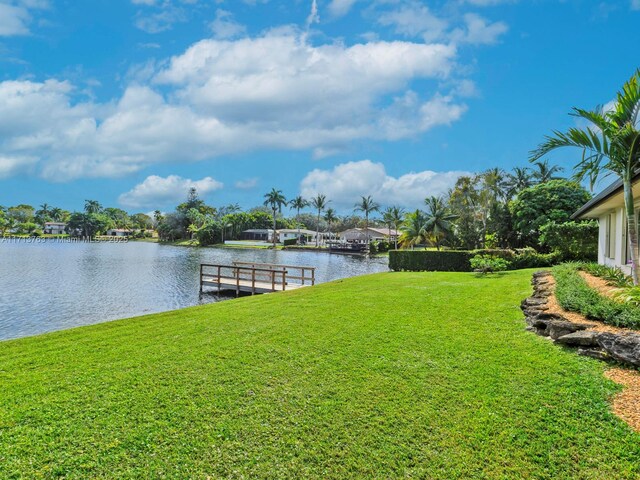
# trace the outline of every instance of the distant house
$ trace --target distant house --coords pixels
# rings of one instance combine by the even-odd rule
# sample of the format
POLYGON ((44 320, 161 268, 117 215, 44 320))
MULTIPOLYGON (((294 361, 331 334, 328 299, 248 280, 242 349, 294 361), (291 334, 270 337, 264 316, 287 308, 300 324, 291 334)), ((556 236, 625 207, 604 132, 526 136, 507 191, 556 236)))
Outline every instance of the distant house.
POLYGON ((307 242, 315 241, 316 233, 317 232, 305 229, 281 229, 277 231, 277 237, 279 243, 283 243, 287 240, 296 239, 299 237, 303 237, 303 239, 307 242))
MULTIPOLYGON (((573 215, 573 219, 596 219, 599 223, 598 252, 598 263, 606 265, 619 267, 630 274, 630 265, 631 259, 628 241, 628 233, 627 222, 624 204, 622 181, 616 181, 590 200, 573 215)), ((640 182, 633 185, 633 194, 635 199, 640 199, 640 182)), ((636 215, 640 206, 636 204, 636 215)))
POLYGON ((127 237, 131 235, 132 235, 133 231, 129 229, 108 229, 105 235, 109 236, 122 237, 127 237))
POLYGON ((360 228, 352 228, 338 234, 341 241, 355 243, 366 243, 368 237, 372 241, 383 241, 394 242, 399 235, 398 231, 393 229, 385 228, 369 227, 368 229, 360 228))
POLYGON ((66 233, 65 229, 66 229, 67 224, 62 222, 45 222, 43 230, 43 234, 56 235, 61 235, 66 233))
POLYGON ((272 239, 273 229, 249 229, 241 232, 241 240, 262 241, 266 242, 272 239))

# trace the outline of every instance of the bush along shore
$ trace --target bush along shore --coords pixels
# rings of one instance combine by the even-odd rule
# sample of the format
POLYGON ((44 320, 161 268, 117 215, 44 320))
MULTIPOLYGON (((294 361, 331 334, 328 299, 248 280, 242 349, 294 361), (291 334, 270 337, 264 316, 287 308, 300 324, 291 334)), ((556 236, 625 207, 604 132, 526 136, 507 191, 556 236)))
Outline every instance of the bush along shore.
MULTIPOLYGON (((596 324, 570 321, 561 314, 549 311, 549 298, 553 293, 553 277, 556 277, 556 296, 563 307, 560 297, 573 298, 570 296, 576 294, 576 303, 588 305, 592 316, 599 312, 609 312, 612 307, 619 310, 627 305, 610 306, 608 302, 615 302, 602 298, 595 298, 598 294, 586 285, 571 289, 567 284, 567 279, 563 277, 572 266, 561 266, 554 270, 554 276, 548 271, 535 272, 532 282, 535 293, 522 302, 521 307, 525 315, 528 329, 540 335, 552 338, 557 343, 576 348, 578 354, 604 360, 612 360, 635 367, 640 367, 640 334, 629 332, 615 333, 608 331, 595 331, 596 324)), ((602 320, 597 317, 590 317, 596 320, 602 320)))

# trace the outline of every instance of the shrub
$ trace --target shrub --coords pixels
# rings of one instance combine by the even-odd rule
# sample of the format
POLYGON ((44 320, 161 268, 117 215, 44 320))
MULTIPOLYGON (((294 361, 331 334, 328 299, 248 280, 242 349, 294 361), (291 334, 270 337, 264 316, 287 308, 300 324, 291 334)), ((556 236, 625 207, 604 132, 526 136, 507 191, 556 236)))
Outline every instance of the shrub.
POLYGON ((554 252, 546 254, 542 254, 530 247, 516 250, 513 259, 511 260, 512 268, 516 269, 533 268, 540 268, 549 267, 557 264, 562 260, 561 256, 558 252, 554 252))
POLYGON ((576 268, 584 271, 594 276, 601 278, 611 285, 619 287, 629 287, 633 285, 632 279, 619 268, 599 264, 590 262, 585 264, 584 262, 577 264, 576 268))
POLYGON ((578 312, 591 319, 603 321, 605 323, 621 327, 632 328, 640 328, 640 309, 630 303, 620 303, 612 299, 603 296, 593 289, 589 287, 578 271, 580 264, 574 263, 572 264, 563 264, 554 268, 553 272, 556 282, 556 289, 555 293, 559 303, 566 310, 578 312))
POLYGON ((540 228, 540 244, 559 254, 565 259, 582 260, 593 260, 597 259, 598 234, 598 221, 580 222, 573 221, 569 222, 559 223, 551 221, 540 228))
POLYGON ((470 251, 425 251, 403 250, 392 250, 389 254, 389 268, 395 271, 438 271, 461 272, 469 272, 471 269, 469 261, 472 255, 470 251))
POLYGON ((479 273, 483 274, 507 270, 510 264, 504 259, 496 256, 486 255, 477 255, 470 259, 470 265, 473 270, 479 273))
POLYGON ((640 307, 640 286, 630 286, 620 290, 620 291, 616 293, 616 299, 622 302, 634 305, 636 307, 640 307))
POLYGON ((285 239, 283 243, 284 246, 293 246, 297 245, 298 241, 298 239, 296 238, 292 238, 290 239, 285 239))

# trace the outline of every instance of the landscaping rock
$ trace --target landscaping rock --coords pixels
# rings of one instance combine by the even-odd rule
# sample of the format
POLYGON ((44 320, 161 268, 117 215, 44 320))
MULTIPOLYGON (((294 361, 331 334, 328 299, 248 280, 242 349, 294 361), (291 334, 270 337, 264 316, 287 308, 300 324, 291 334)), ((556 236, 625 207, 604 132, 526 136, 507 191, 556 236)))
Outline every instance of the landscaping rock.
POLYGON ((601 333, 598 337, 598 344, 613 358, 621 362, 630 364, 640 368, 640 334, 628 334, 620 335, 608 333, 601 333))
POLYGON ((583 324, 566 321, 550 321, 548 324, 547 331, 550 337, 555 340, 563 336, 592 327, 592 325, 587 324, 583 324))
POLYGON ((599 360, 608 361, 612 359, 607 352, 601 349, 593 348, 578 348, 577 352, 579 356, 580 355, 585 356, 599 360))
POLYGON ((598 346, 597 338, 600 333, 593 331, 579 331, 561 336, 556 339, 556 342, 563 344, 572 346, 576 346, 591 347, 598 346))

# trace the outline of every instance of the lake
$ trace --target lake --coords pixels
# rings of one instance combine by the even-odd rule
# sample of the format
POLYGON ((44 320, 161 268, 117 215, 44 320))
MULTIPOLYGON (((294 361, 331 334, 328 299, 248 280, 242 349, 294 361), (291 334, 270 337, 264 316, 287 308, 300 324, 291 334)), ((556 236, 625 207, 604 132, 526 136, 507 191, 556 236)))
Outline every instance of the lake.
POLYGON ((115 243, 65 243, 52 240, 27 243, 0 240, 0 339, 17 338, 57 330, 213 302, 220 299, 214 295, 199 295, 199 267, 201 263, 228 264, 234 261, 242 261, 316 266, 316 281, 320 283, 342 278, 388 270, 388 258, 366 258, 299 251, 277 251, 262 249, 231 249, 179 247, 141 242, 115 243))

